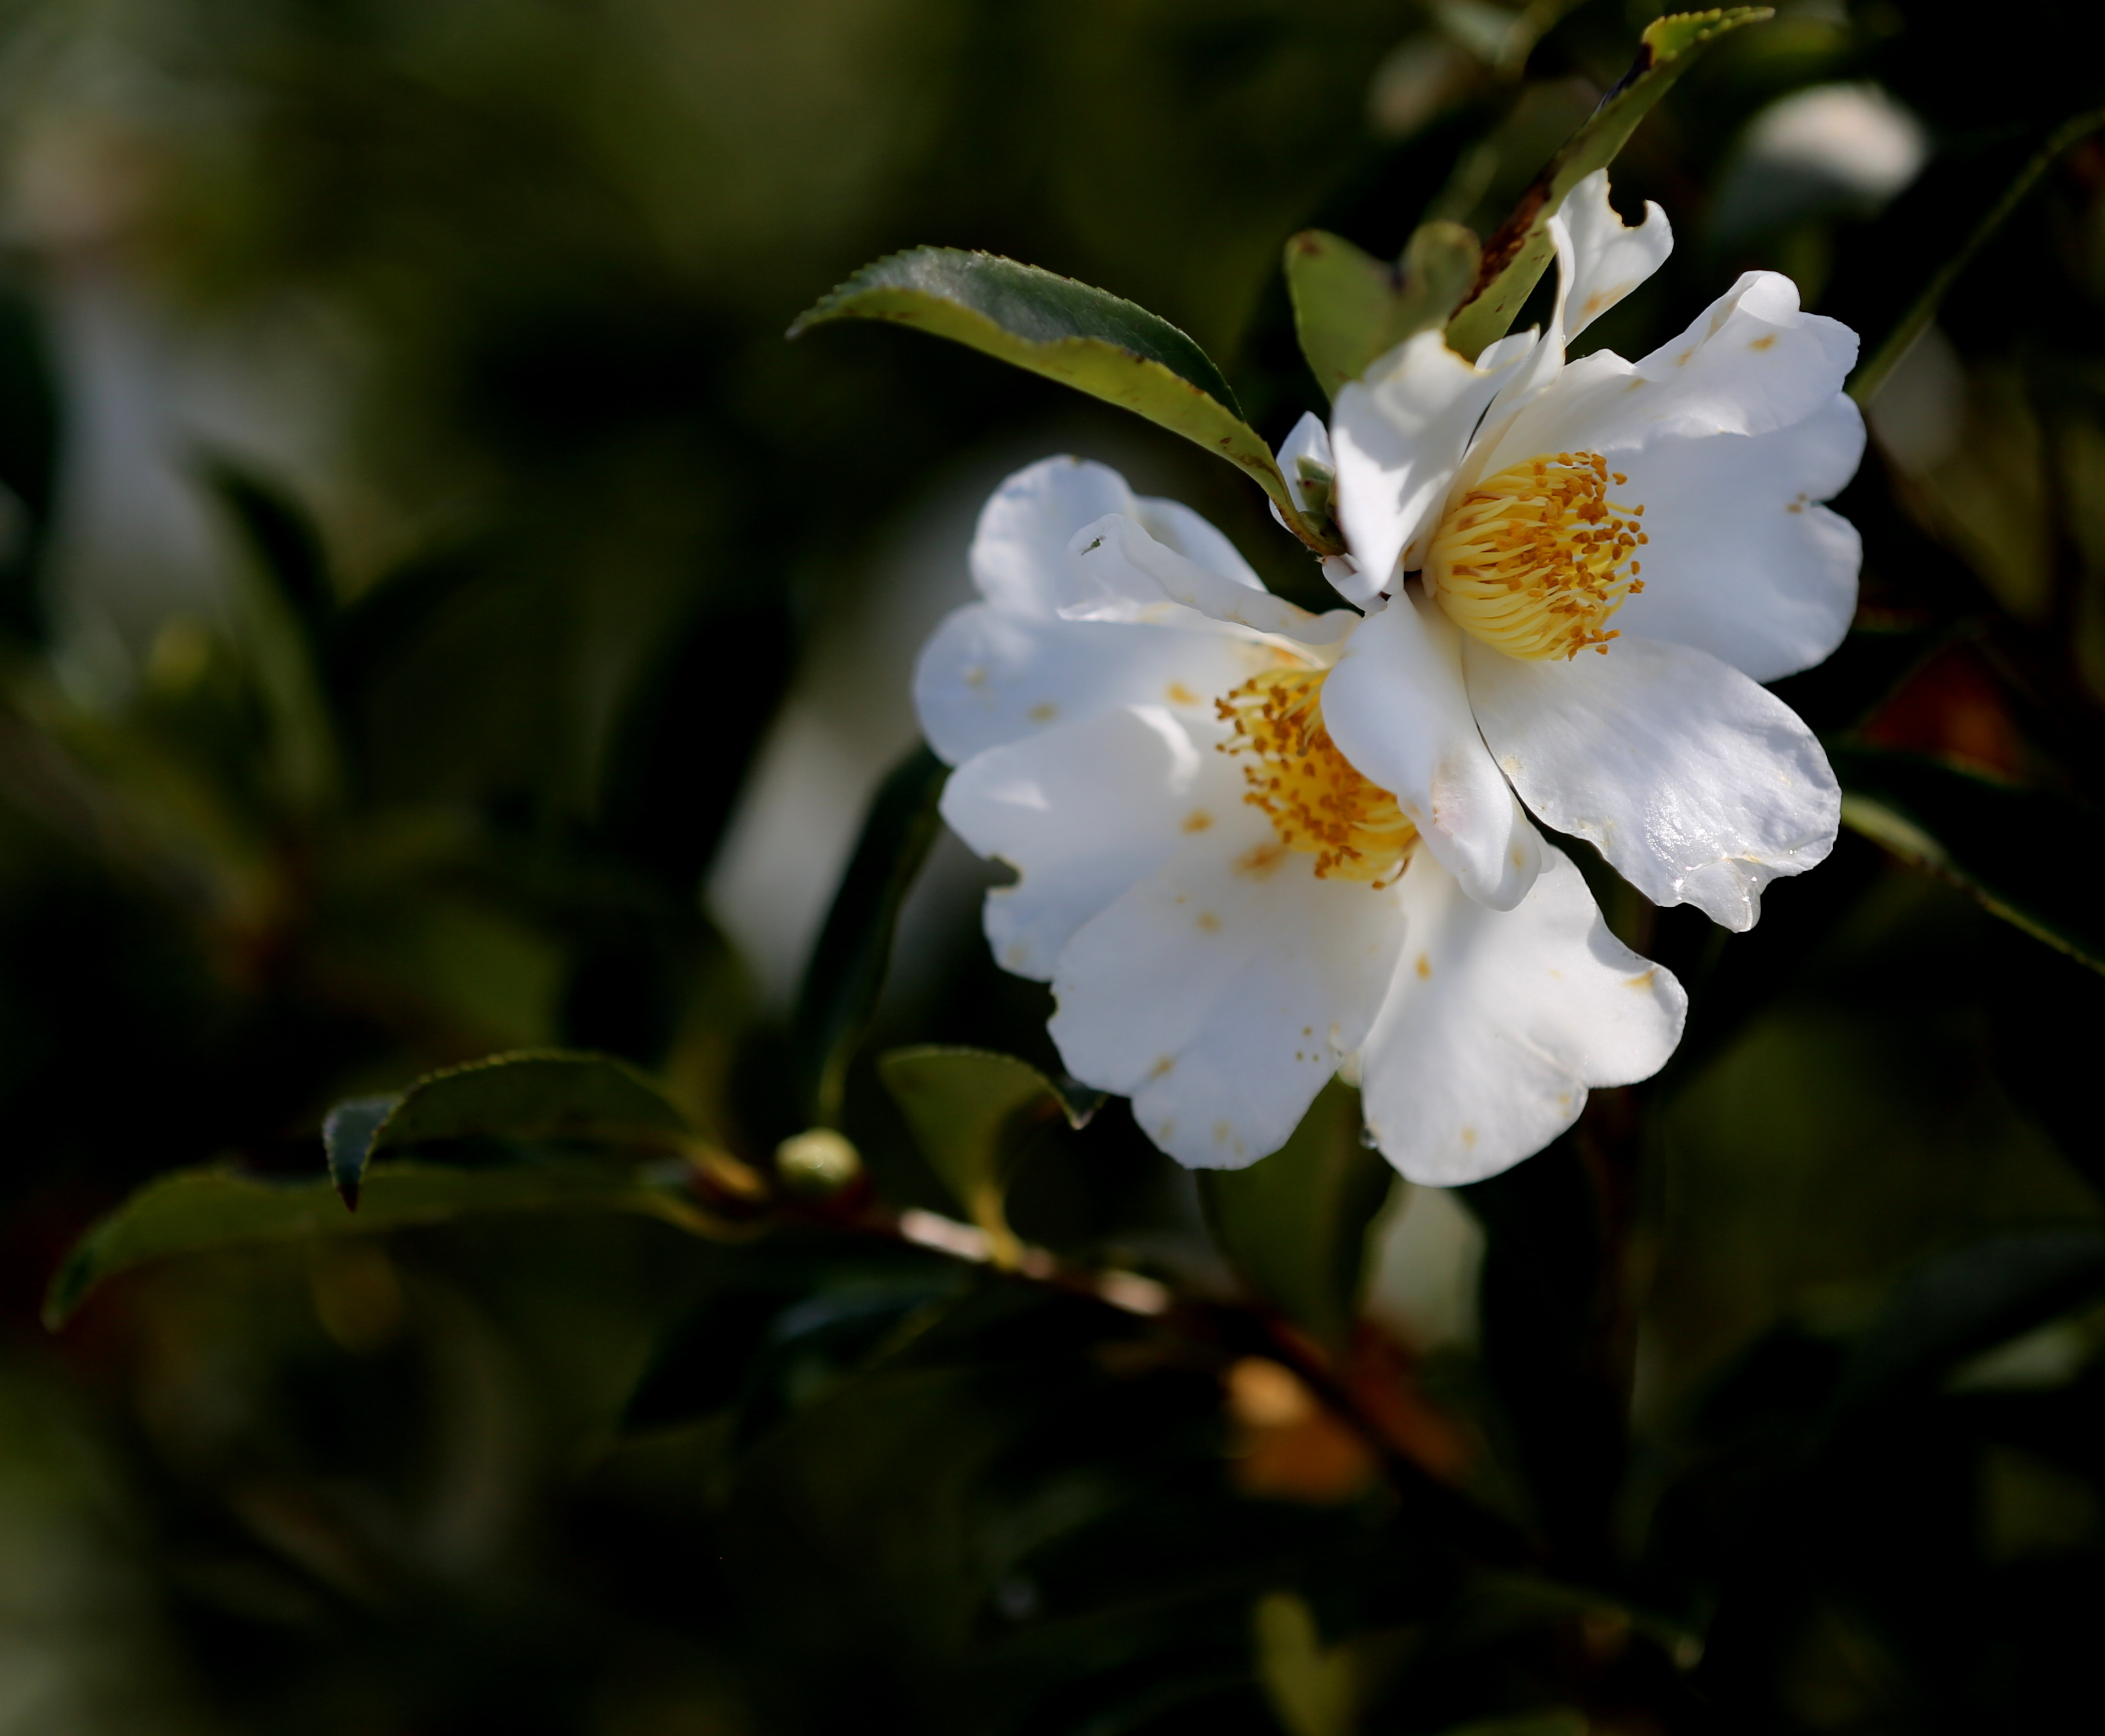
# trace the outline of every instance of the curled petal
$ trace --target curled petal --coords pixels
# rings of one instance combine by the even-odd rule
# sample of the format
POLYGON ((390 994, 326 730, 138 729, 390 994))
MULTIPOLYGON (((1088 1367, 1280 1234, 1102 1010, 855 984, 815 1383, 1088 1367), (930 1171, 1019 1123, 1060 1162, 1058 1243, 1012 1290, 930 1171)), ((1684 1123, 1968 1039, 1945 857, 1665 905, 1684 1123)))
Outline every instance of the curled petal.
POLYGON ((1543 870, 1526 898, 1511 912, 1495 912, 1474 901, 1432 859, 1415 860, 1399 886, 1407 932, 1395 979, 1361 1052, 1361 1082, 1367 1127, 1385 1155, 1410 1180, 1441 1187, 1492 1176, 1540 1150, 1578 1118, 1589 1088, 1633 1082, 1658 1071, 1680 1040, 1687 997, 1673 975, 1631 952, 1610 934, 1579 872, 1560 851, 1545 846, 1543 870))
POLYGON ((1403 935, 1393 889, 1314 877, 1312 857, 1284 850, 1262 816, 1240 804, 1232 776, 1220 786, 1229 806, 1164 864, 1076 933, 1061 955, 1053 983, 1059 1007, 1050 1029, 1067 1068, 1085 1082, 1132 1096, 1136 1122, 1161 1149, 1190 1167, 1241 1167, 1280 1147, 1345 1053, 1360 1046, 1392 974, 1403 935))
POLYGON ((1769 880, 1813 867, 1831 851, 1839 821, 1839 789, 1817 739, 1784 703, 1727 664, 1692 647, 1624 636, 1600 654, 1583 652, 1571 661, 1522 662, 1472 642, 1464 650, 1469 695, 1485 739, 1526 806, 1553 828, 1591 840, 1618 871, 1657 904, 1693 904, 1728 929, 1745 931, 1759 919, 1760 890, 1769 880))
POLYGON ((1438 609, 1406 591, 1385 609, 1362 622, 1325 682, 1321 699, 1324 721, 1339 751, 1364 777, 1392 793, 1434 855, 1476 899, 1496 909, 1511 909, 1526 893, 1540 867, 1539 841, 1478 731, 1464 685, 1459 634, 1438 609))
POLYGON ((1039 980, 1051 980, 1060 954, 1075 932, 1175 852, 1199 806, 1192 793, 1205 761, 1182 725, 1158 707, 1109 711, 978 755, 959 767, 946 784, 941 808, 948 825, 978 855, 1008 862, 1021 872, 1017 883, 988 893, 984 924, 995 958, 1007 971, 1039 980))
POLYGON ((1375 592, 1389 590, 1401 557, 1443 503, 1456 468, 1481 418, 1531 339, 1500 345, 1495 366, 1476 367, 1448 348, 1437 330, 1420 332, 1373 364, 1361 380, 1347 383, 1336 399, 1332 431, 1337 466, 1337 512, 1356 566, 1375 592))
POLYGON ((987 600, 1012 613, 1048 619, 1057 614, 1059 590, 1069 567, 1068 543, 1076 529, 1108 513, 1133 511, 1137 504, 1123 477, 1102 464, 1063 456, 1044 459, 1011 475, 997 489, 981 510, 969 556, 973 582, 987 600))
POLYGON ((1625 225, 1609 200, 1608 174, 1604 169, 1593 172, 1573 187, 1548 225, 1558 242, 1561 274, 1557 317, 1566 342, 1653 275, 1670 254, 1673 246, 1672 230, 1660 206, 1647 201, 1643 218, 1636 226, 1625 225))
POLYGON ((913 694, 923 733, 939 756, 956 765, 982 752, 1108 709, 1137 705, 1160 706, 1187 721, 1212 722, 1214 700, 1273 661, 1262 644, 1186 614, 1194 627, 1124 626, 1024 615, 981 603, 953 611, 924 647, 916 667, 913 694))
POLYGON ((1188 620, 1190 614, 1312 645, 1334 644, 1351 631, 1359 618, 1347 609, 1317 616, 1262 589, 1254 589, 1200 564, 1155 538, 1136 520, 1121 514, 1101 518, 1077 531, 1070 542, 1072 564, 1059 612, 1066 619, 1146 623, 1188 620))

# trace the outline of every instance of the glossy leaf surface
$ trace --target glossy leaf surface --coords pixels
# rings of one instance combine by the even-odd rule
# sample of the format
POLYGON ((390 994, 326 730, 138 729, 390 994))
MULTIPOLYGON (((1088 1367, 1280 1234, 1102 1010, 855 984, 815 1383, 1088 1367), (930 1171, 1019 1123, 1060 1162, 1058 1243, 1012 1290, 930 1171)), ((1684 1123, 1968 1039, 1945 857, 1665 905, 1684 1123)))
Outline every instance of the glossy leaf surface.
POLYGON ((1333 553, 1338 547, 1300 516, 1269 447, 1246 422, 1222 373, 1196 342, 1166 320, 1106 292, 994 255, 926 247, 879 259, 838 287, 792 325, 793 337, 817 325, 845 319, 885 319, 928 331, 1119 405, 1191 440, 1243 470, 1260 484, 1303 541, 1333 553))

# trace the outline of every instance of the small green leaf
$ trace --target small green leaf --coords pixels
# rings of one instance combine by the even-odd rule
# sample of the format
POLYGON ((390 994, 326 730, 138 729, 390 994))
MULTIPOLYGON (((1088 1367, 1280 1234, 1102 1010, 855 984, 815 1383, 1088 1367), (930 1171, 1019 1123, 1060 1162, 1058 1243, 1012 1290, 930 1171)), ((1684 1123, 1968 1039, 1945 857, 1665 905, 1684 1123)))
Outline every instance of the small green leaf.
POLYGON ((829 1127, 837 1122, 847 1064, 866 1029, 887 973, 900 908, 934 841, 940 823, 936 806, 950 769, 923 744, 918 747, 888 774, 874 798, 807 969, 793 1023, 812 1123, 829 1127))
POLYGON ((1338 553, 1343 546, 1301 516, 1268 446, 1247 423, 1218 367, 1188 336, 1151 312, 1104 291, 996 256, 949 248, 923 248, 887 257, 865 267, 824 297, 790 327, 793 339, 814 326, 843 319, 883 319, 915 326, 1121 406, 1188 439, 1246 471, 1263 487, 1298 536, 1322 553, 1338 553))
POLYGON ((548 1163, 509 1167, 466 1167, 402 1161, 378 1167, 364 1177, 360 1210, 354 1218, 342 1209, 329 1178, 291 1183, 262 1178, 222 1164, 178 1171, 144 1186, 90 1229, 70 1253, 50 1285, 42 1309, 45 1324, 55 1330, 107 1279, 150 1261, 253 1243, 295 1240, 318 1235, 363 1234, 490 1213, 636 1214, 655 1218, 693 1234, 724 1239, 742 1233, 700 1211, 686 1187, 684 1170, 663 1178, 597 1164, 548 1163))
POLYGON ((561 1051, 526 1051, 493 1056, 425 1076, 399 1096, 363 1097, 339 1103, 324 1118, 323 1136, 330 1175, 348 1208, 356 1211, 369 1162, 383 1153, 430 1143, 462 1139, 559 1140, 630 1148, 685 1149, 690 1133, 680 1111, 637 1071, 609 1056, 561 1051))
POLYGON ((1485 243, 1473 290, 1450 325, 1447 340, 1453 349, 1471 360, 1504 333, 1555 254, 1547 225, 1571 189, 1587 176, 1611 163, 1644 116, 1691 63, 1701 47, 1732 30, 1772 17, 1771 7, 1745 7, 1659 17, 1645 29, 1633 66, 1522 195, 1513 211, 1485 243))
POLYGON ((1267 1594, 1258 1600, 1253 1611, 1253 1635, 1259 1678, 1275 1715, 1290 1736, 1352 1736, 1356 1728, 1357 1683, 1352 1655, 1343 1646, 1324 1647, 1309 1605, 1296 1593, 1281 1591, 1267 1594))
POLYGON ((323 1118, 322 1135, 329 1176, 348 1211, 356 1211, 361 1184, 375 1138, 389 1115, 402 1100, 399 1093, 346 1100, 333 1106, 323 1118))
POLYGON ((2105 971, 2105 922, 2081 864, 2098 861, 2105 850, 2105 814, 2066 797, 2003 783, 1925 757, 1853 747, 1832 747, 1829 755, 1843 787, 1842 822, 1900 857, 1964 886, 1991 912, 2098 971, 2105 971))
POLYGON ((1198 1180, 1216 1242, 1247 1283, 1296 1324, 1327 1346, 1342 1347, 1357 1315, 1364 1286, 1368 1230, 1390 1191, 1395 1173, 1379 1154, 1363 1145, 1358 1093, 1334 1079, 1318 1096, 1285 1147, 1245 1170, 1202 1171, 1198 1180))
POLYGON ((1375 359, 1419 332, 1442 324, 1473 283, 1480 254, 1475 238, 1459 224, 1436 221, 1412 234, 1399 265, 1392 266, 1370 256, 1342 238, 1319 230, 1303 231, 1287 243, 1285 263, 1298 336, 1312 371, 1330 398, 1375 359))
POLYGON ((1848 383, 1848 393, 1860 404, 1867 405, 1933 319, 1951 287, 2055 160, 2074 145, 2105 125, 2105 109, 2092 109, 2064 122, 2049 134, 1991 207, 1986 212, 1954 254, 1932 275, 1899 319, 1860 364, 1848 383))
POLYGON ((1071 1102, 1034 1066, 1007 1055, 969 1048, 926 1046, 889 1051, 878 1062, 879 1073, 937 1174, 990 1238, 996 1263, 1013 1267, 1021 1251, 1006 1221, 1002 1203, 1023 1145, 1017 1135, 1027 1126, 1063 1118, 1079 1127, 1088 1110, 1071 1102))

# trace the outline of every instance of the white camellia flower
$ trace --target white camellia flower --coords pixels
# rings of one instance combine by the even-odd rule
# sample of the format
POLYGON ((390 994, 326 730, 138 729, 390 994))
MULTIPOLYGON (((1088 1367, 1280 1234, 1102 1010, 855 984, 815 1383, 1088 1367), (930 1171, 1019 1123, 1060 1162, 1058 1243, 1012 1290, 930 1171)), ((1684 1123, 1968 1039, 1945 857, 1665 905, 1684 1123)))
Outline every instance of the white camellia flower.
POLYGON ((1502 912, 1469 896, 1394 796, 1353 769, 1325 730, 1330 691, 1370 630, 1408 608, 1313 616, 1268 593, 1225 538, 1187 507, 1134 497, 1115 472, 1057 457, 1010 478, 984 508, 971 553, 980 600, 950 615, 922 654, 915 697, 927 740, 955 768, 942 801, 945 819, 975 850, 1013 865, 1019 881, 988 895, 985 926, 999 963, 1054 987, 1052 1034, 1068 1069, 1086 1083, 1131 1096, 1138 1124, 1168 1153, 1192 1167, 1241 1167, 1278 1149, 1331 1074, 1357 1067, 1369 1131, 1391 1162, 1413 1180, 1447 1185, 1490 1175, 1535 1152, 1577 1118, 1589 1087, 1635 1082, 1656 1071, 1678 1042, 1686 1006, 1679 984, 1614 939, 1572 864, 1537 837, 1495 770, 1491 776, 1531 883, 1502 912))
POLYGON ((1855 334, 1834 320, 1803 313, 1788 279, 1750 272, 1678 339, 1635 364, 1606 350, 1567 362, 1567 341, 1656 270, 1672 247, 1666 218, 1656 205, 1631 229, 1611 209, 1604 171, 1580 183, 1551 221, 1560 279, 1550 329, 1502 339, 1472 365, 1428 331, 1398 346, 1339 393, 1331 429, 1306 417, 1281 456, 1289 479, 1308 461, 1335 470, 1335 508, 1352 555, 1325 568, 1350 601, 1393 600, 1354 633, 1323 690, 1323 719, 1348 761, 1385 789, 1469 895, 1496 909, 1515 908, 1542 871, 1520 803, 1555 830, 1586 838, 1656 904, 1692 903, 1733 930, 1753 926, 1764 883, 1823 860, 1837 835, 1839 791, 1816 739, 1762 684, 1820 663, 1839 644, 1853 612, 1861 547, 1852 527, 1821 505, 1852 475, 1865 444, 1861 416, 1840 389, 1857 352, 1855 334))

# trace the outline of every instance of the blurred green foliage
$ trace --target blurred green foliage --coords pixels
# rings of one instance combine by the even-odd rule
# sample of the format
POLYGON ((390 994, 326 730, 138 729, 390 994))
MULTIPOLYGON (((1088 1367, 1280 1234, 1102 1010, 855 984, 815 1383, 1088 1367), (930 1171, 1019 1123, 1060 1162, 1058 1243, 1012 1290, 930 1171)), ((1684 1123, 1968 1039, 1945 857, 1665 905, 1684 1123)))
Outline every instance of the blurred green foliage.
MULTIPOLYGON (((1042 1116, 956 1162, 919 1144, 876 1065, 897 1044, 968 1044, 1024 1058, 1061 1094, 1041 990, 997 973, 975 934, 977 881, 943 845, 907 890, 939 770, 906 753, 905 658, 957 578, 971 508, 1012 462, 1073 449, 1204 510, 1285 593, 1316 593, 1256 489, 1184 443, 982 357, 884 330, 783 331, 865 260, 919 243, 1002 252, 1128 297, 1191 334, 1268 442, 1325 396, 1298 354, 1281 248, 1315 227, 1385 259, 1428 216, 1486 235, 1626 68, 1651 5, 1267 0, 12 0, 0 19, 0 1733, 968 1731, 1962 1731, 2057 1727, 2095 1699, 2085 1648, 2105 1611, 2105 1170, 2091 1073, 2105 1010, 2089 890, 2105 772, 2105 145, 2071 142, 1974 257, 1870 406, 1878 443, 1841 505, 1866 538, 1858 629, 1786 695, 1836 745, 1863 828, 1739 937, 1601 885, 1613 921, 1692 988, 1689 1038, 1660 1081, 1601 1096, 1574 1136, 1463 1201, 1380 1200, 1340 1087, 1272 1164, 1200 1193, 1107 1104, 1082 1128, 1042 1116), (54 1337, 38 1310, 69 1247, 142 1183, 225 1160, 136 1197, 135 1249, 211 1242, 153 1203, 202 1187, 239 1195, 265 1232, 117 1271, 54 1337), (423 1081, 373 1154, 355 1219, 329 1189, 324 1116, 423 1081), (526 1094, 463 1098, 445 1070, 497 1051, 551 1051, 526 1094), (865 1161, 780 1185, 774 1153, 815 1122, 846 1132, 865 1161), (821 886, 771 963, 753 881, 821 886), (953 1178, 1003 1192, 976 1215, 1020 1238, 1014 1271, 979 1258, 953 1178), (816 732, 847 756, 832 783, 779 747, 816 732), (1396 1274, 1472 1287, 1443 1316, 1396 1274), (614 1116, 553 1075, 659 1105, 614 1116)), ((1616 159, 1618 203, 1659 199, 1680 238, 1669 265, 1593 332, 1629 354, 1677 329, 1743 268, 1773 266, 1874 343, 1893 329, 2056 129, 2104 96, 2076 5, 2018 0, 1984 17, 1888 0, 1805 0, 1705 48, 1616 159), (1925 159, 1880 183, 1765 126, 1793 93, 1840 86, 1913 115, 1925 159)))

